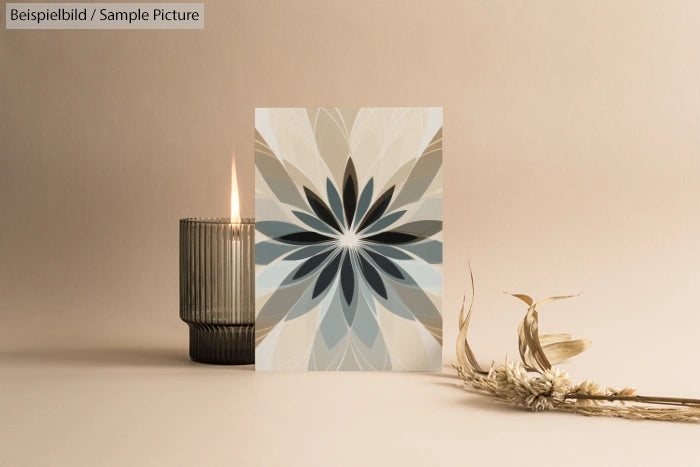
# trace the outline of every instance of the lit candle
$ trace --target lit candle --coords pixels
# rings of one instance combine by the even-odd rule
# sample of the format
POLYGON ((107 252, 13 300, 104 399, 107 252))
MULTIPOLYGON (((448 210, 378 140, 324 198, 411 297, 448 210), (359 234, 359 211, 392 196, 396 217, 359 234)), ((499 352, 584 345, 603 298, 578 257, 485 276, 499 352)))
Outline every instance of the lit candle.
POLYGON ((180 318, 188 324, 190 331, 190 356, 193 360, 206 363, 231 364, 245 364, 254 362, 254 232, 255 228, 254 219, 240 218, 239 198, 235 164, 235 159, 232 163, 231 201, 231 218, 189 218, 180 220, 180 318))
POLYGON ((231 169, 231 222, 236 223, 240 223, 240 214, 239 197, 238 188, 236 167, 235 162, 235 158, 232 158, 231 169))

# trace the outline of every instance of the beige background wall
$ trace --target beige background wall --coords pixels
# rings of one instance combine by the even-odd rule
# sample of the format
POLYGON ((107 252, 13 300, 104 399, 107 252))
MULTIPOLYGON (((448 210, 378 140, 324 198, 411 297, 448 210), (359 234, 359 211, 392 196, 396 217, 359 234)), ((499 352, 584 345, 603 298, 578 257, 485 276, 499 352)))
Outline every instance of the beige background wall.
MULTIPOLYGON (((700 3, 649 1, 572 2, 550 1, 207 1, 204 31, 1 31, 0 36, 0 348, 125 347, 186 351, 186 326, 178 320, 177 221, 180 217, 227 215, 229 208, 230 158, 237 154, 244 215, 253 215, 253 109, 257 106, 444 106, 445 127, 445 356, 452 360, 458 306, 466 285, 467 260, 471 260, 476 275, 478 312, 473 321, 474 346, 485 361, 515 352, 515 326, 524 309, 501 291, 527 292, 537 297, 583 291, 578 299, 555 305, 543 317, 544 328, 590 337, 595 345, 578 360, 579 372, 609 383, 644 382, 651 390, 664 389, 648 370, 659 364, 678 371, 693 364, 698 351, 700 263, 700 185, 700 3), (614 375, 620 360, 629 360, 624 377, 614 375)), ((678 378, 674 384, 683 394, 700 393, 700 380, 678 378)))

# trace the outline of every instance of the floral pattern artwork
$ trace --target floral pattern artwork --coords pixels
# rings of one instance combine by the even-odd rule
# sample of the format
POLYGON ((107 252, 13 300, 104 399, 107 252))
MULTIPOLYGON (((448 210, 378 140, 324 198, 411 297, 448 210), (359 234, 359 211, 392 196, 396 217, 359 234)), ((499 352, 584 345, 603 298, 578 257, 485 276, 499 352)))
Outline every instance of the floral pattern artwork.
POLYGON ((441 370, 442 302, 442 108, 268 108, 255 110, 256 211, 256 368, 264 370, 441 370))

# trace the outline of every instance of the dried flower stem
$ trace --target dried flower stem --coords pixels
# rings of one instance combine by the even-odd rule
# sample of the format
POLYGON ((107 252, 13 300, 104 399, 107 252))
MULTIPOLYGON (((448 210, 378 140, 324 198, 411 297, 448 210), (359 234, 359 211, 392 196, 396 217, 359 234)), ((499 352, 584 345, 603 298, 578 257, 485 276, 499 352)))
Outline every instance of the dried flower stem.
POLYGON ((568 374, 551 365, 583 352, 591 344, 587 339, 571 340, 571 334, 538 335, 538 307, 553 301, 573 297, 569 296, 552 297, 536 302, 525 294, 511 294, 528 305, 528 310, 518 330, 519 338, 519 350, 522 363, 507 360, 498 366, 493 364, 487 372, 480 367, 468 343, 467 334, 474 302, 474 286, 473 273, 469 267, 472 296, 468 312, 464 314, 465 296, 459 316, 459 331, 457 343, 457 353, 458 365, 454 366, 467 387, 490 396, 502 402, 535 411, 548 410, 564 410, 584 415, 700 423, 700 399, 647 396, 637 395, 635 389, 631 388, 601 390, 598 384, 586 381, 576 385, 569 379, 568 374), (650 407, 649 404, 673 406, 664 408, 650 407))
POLYGON ((667 397, 657 397, 636 395, 634 396, 608 395, 593 395, 573 393, 565 395, 565 399, 588 400, 624 401, 653 404, 666 405, 672 405, 695 406, 700 407, 700 399, 667 397))

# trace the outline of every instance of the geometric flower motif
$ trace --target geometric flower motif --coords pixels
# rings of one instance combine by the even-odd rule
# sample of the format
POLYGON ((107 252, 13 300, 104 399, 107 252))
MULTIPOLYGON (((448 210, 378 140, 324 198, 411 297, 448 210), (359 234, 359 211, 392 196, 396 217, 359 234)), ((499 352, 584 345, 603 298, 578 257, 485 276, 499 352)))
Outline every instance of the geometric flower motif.
POLYGON ((441 370, 442 222, 441 218, 442 114, 440 109, 323 109, 256 109, 256 268, 257 272, 256 369, 376 369, 441 370), (399 127, 372 134, 371 127, 382 121, 399 127), (358 174, 356 160, 364 173, 358 174))

